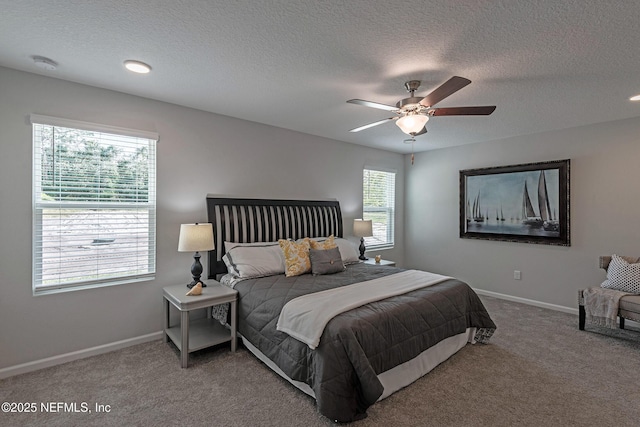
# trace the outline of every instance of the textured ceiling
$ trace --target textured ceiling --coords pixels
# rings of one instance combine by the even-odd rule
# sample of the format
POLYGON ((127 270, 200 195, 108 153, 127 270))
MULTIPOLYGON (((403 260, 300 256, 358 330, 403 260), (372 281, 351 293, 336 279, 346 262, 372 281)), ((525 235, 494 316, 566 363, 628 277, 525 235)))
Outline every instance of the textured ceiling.
POLYGON ((391 122, 355 134, 348 130, 393 115, 388 112, 345 103, 347 99, 358 98, 392 105, 407 95, 402 83, 413 78, 424 81, 416 96, 423 96, 455 74, 469 79, 473 82, 436 106, 497 105, 496 111, 488 117, 432 117, 427 134, 418 137, 414 150, 421 151, 640 116, 640 104, 627 101, 630 96, 640 93, 638 23, 640 4, 637 0, 461 1, 345 0, 236 0, 230 1, 142 0, 0 0, 0 66, 21 70, 128 93, 324 137, 406 153, 411 146, 401 143, 406 136, 391 122), (137 59, 152 65, 153 72, 144 76, 128 73, 122 65, 125 59, 137 59), (33 55, 47 56, 60 64, 55 72, 38 69, 29 58, 33 55))

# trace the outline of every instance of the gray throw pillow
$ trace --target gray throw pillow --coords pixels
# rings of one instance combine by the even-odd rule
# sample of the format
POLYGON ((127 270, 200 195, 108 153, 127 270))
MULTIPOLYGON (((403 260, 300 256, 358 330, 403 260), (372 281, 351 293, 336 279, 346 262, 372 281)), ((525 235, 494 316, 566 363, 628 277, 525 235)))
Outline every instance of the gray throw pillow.
POLYGON ((317 275, 331 274, 341 272, 345 269, 339 249, 336 246, 336 248, 320 250, 321 249, 310 249, 309 254, 311 265, 311 270, 312 274, 317 275))

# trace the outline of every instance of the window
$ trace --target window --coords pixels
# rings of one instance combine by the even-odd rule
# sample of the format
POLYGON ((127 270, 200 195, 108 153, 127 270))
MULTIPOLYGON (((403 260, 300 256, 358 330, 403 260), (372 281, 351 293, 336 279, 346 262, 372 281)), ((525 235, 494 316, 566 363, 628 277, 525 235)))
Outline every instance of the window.
POLYGON ((373 232, 373 236, 365 238, 365 243, 367 247, 372 249, 376 248, 393 247, 394 243, 394 224, 395 202, 395 172, 370 169, 365 168, 363 172, 363 219, 372 220, 373 232))
POLYGON ((33 290, 36 294, 153 279, 155 271, 156 231, 156 170, 155 149, 158 138, 156 134, 49 117, 32 115, 34 152, 33 207, 33 290))

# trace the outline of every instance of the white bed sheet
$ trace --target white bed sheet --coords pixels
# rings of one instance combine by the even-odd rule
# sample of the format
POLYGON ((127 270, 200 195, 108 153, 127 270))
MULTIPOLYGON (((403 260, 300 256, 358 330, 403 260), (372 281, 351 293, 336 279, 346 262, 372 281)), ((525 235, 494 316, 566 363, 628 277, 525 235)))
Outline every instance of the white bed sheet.
MULTIPOLYGON (((410 360, 378 375, 378 377, 384 388, 383 393, 378 400, 379 401, 414 382, 456 353, 468 343, 474 343, 476 328, 467 328, 465 332, 452 336, 441 341, 410 360)), ((247 340, 239 334, 244 346, 271 369, 302 391, 315 399, 315 394, 311 387, 305 383, 291 379, 273 362, 247 340)))

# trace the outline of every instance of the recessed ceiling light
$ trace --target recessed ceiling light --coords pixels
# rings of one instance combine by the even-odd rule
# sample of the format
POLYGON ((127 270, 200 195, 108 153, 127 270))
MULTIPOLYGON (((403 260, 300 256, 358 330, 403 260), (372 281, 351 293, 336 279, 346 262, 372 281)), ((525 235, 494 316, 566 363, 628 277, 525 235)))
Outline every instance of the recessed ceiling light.
POLYGON ((640 101, 640 94, 633 96, 628 99, 631 101, 640 101))
POLYGON ((142 62, 134 60, 128 60, 124 62, 125 67, 129 70, 136 73, 145 74, 150 72, 152 68, 148 65, 142 62))
POLYGON ((50 71, 56 70, 58 65, 56 62, 48 58, 40 56, 32 56, 32 59, 37 67, 50 71))

